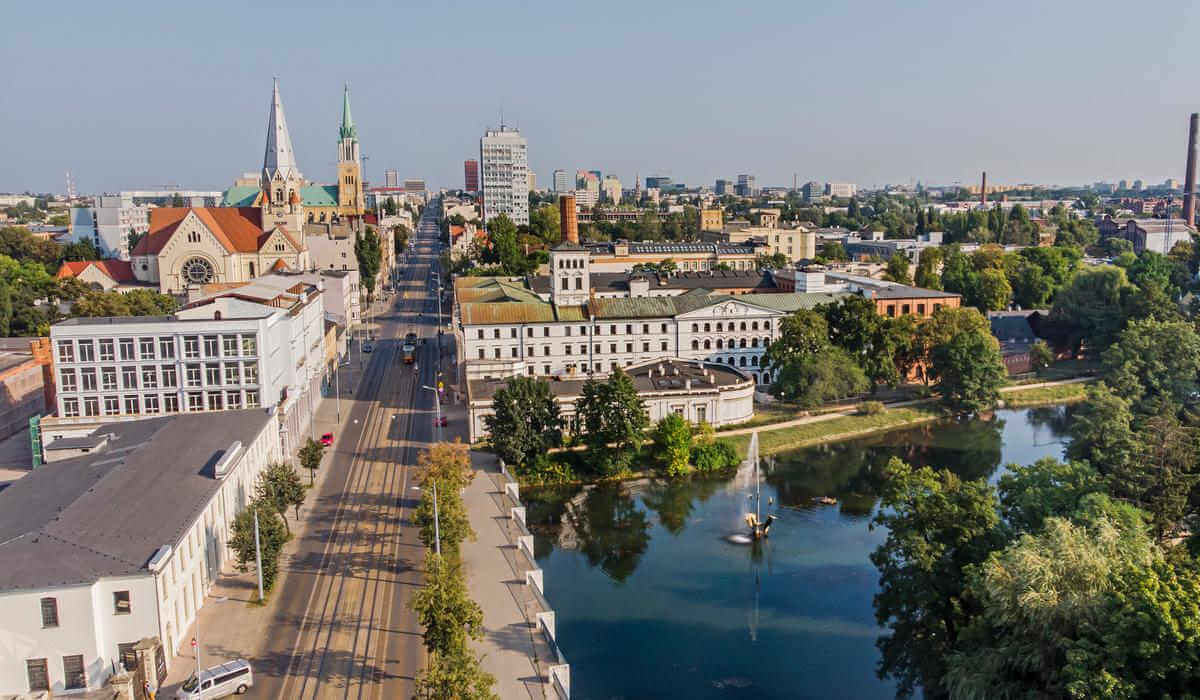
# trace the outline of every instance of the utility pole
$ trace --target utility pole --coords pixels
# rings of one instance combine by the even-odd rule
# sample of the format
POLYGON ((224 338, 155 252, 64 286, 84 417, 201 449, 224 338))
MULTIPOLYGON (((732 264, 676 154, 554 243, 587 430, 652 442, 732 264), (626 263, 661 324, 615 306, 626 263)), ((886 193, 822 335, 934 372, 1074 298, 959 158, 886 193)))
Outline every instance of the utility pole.
POLYGON ((255 539, 256 561, 257 579, 259 598, 261 603, 264 598, 262 568, 262 562, 258 514, 256 508, 254 514, 255 539))

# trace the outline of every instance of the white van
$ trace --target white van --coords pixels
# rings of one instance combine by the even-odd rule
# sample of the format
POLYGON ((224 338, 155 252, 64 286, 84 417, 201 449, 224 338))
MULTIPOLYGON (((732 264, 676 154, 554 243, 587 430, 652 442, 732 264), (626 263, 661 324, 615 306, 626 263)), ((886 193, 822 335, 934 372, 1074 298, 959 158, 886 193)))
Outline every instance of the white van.
POLYGON ((250 663, 242 658, 201 671, 198 683, 195 673, 186 681, 176 693, 176 700, 207 700, 245 693, 253 684, 253 676, 250 663))

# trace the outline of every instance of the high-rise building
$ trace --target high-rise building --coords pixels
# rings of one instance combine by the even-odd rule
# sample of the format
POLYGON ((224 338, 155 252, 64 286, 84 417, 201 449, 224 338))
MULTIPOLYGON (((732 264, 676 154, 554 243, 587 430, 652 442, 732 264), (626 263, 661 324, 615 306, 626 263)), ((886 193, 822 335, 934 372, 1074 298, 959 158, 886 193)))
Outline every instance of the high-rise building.
POLYGON ((827 183, 824 192, 832 197, 845 198, 850 198, 856 196, 856 185, 852 183, 827 183))
POLYGON ((384 187, 400 187, 398 173, 395 169, 387 169, 384 174, 385 180, 384 187))
POLYGON ((468 159, 464 161, 464 190, 471 192, 476 192, 479 188, 479 165, 477 159, 468 159))
POLYGON ((571 185, 569 173, 561 169, 557 169, 553 171, 553 180, 552 184, 554 192, 559 193, 572 193, 574 188, 571 185))
POLYGON ((646 185, 647 189, 655 188, 660 190, 665 189, 671 184, 671 178, 667 176, 648 176, 646 179, 646 185))
POLYGON ((752 197, 757 195, 756 179, 755 176, 748 174, 739 174, 737 177, 737 193, 739 196, 752 197))
POLYGON ((602 181, 603 179, 602 172, 599 170, 589 170, 588 173, 595 175, 597 181, 602 181))
POLYGON ((528 172, 528 192, 533 192, 537 190, 536 175, 534 171, 530 170, 526 172, 528 172))
POLYGON ((819 201, 825 197, 825 188, 824 183, 813 181, 809 181, 802 186, 802 191, 805 201, 810 202, 819 201))
POLYGON ((488 129, 480 141, 482 176, 482 203, 484 222, 505 213, 516 225, 529 224, 529 189, 527 143, 518 130, 503 125, 498 129, 488 129))
POLYGON ((620 204, 622 196, 622 186, 620 180, 612 174, 604 177, 601 183, 600 188, 606 202, 614 204, 620 204))
POLYGON ((716 179, 714 187, 714 193, 719 196, 723 196, 729 194, 733 194, 734 190, 734 184, 732 181, 725 179, 716 179))

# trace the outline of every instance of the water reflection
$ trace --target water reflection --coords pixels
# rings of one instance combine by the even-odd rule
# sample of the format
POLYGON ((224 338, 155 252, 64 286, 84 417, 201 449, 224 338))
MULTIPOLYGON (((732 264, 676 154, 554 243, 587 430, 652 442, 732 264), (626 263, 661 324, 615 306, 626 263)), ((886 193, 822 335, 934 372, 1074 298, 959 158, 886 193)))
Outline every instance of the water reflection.
POLYGON ((885 465, 894 455, 912 463, 950 468, 965 478, 997 479, 1005 463, 1027 464, 1043 456, 1061 457, 1068 415, 1059 407, 1000 412, 979 421, 937 423, 878 436, 792 452, 764 460, 763 499, 773 498, 779 518, 768 541, 754 546, 732 546, 723 539, 738 528, 747 509, 747 485, 730 479, 655 480, 590 487, 531 489, 523 491, 539 564, 546 570, 547 596, 556 609, 559 639, 572 666, 572 692, 576 698, 892 697, 893 686, 874 677, 876 627, 871 603, 879 577, 867 557, 886 534, 866 527, 876 508, 885 465), (821 497, 837 498, 837 505, 820 505, 821 497))

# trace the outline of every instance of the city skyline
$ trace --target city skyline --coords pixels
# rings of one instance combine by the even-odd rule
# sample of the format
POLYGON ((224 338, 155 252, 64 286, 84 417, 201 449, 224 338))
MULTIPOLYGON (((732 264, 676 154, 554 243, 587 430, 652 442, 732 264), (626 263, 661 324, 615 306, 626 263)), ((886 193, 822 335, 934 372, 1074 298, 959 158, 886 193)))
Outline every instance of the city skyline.
POLYGON ((332 171, 342 84, 352 84, 368 181, 381 185, 385 168, 425 179, 434 187, 461 187, 461 160, 476 156, 480 135, 503 120, 528 138, 530 168, 547 188, 554 169, 596 168, 631 184, 635 175, 663 174, 693 186, 750 172, 762 188, 815 180, 873 185, 973 183, 984 169, 993 182, 1080 185, 1095 181, 1182 179, 1188 116, 1200 103, 1188 101, 1187 67, 1200 53, 1185 37, 1200 28, 1200 9, 1180 2, 1155 14, 1173 18, 1160 32, 1131 34, 1094 3, 1038 7, 1036 24, 1018 7, 1002 14, 932 2, 905 8, 809 8, 769 2, 733 13, 682 11, 683 7, 615 4, 604 12, 542 3, 517 11, 468 2, 461 8, 358 7, 354 33, 324 32, 336 17, 317 8, 291 14, 219 3, 201 18, 151 4, 77 8, 67 27, 27 7, 14 8, 14 32, 0 49, 11 64, 26 67, 10 79, 9 108, 0 112, 0 191, 63 191, 68 170, 83 193, 163 186, 224 189, 241 173, 256 171, 267 85, 278 75, 303 171, 319 181, 332 171), (504 32, 507 69, 480 81, 470 76, 495 56, 487 38, 504 32), (1131 100, 1119 89, 1122 84, 1150 85, 1151 92, 1131 100), (590 59, 600 78, 568 80, 590 59), (274 27, 268 42, 259 31, 266 23, 274 27), (622 99, 604 98, 607 83, 622 99), (1120 42, 1121 56, 1103 49, 1120 42))

